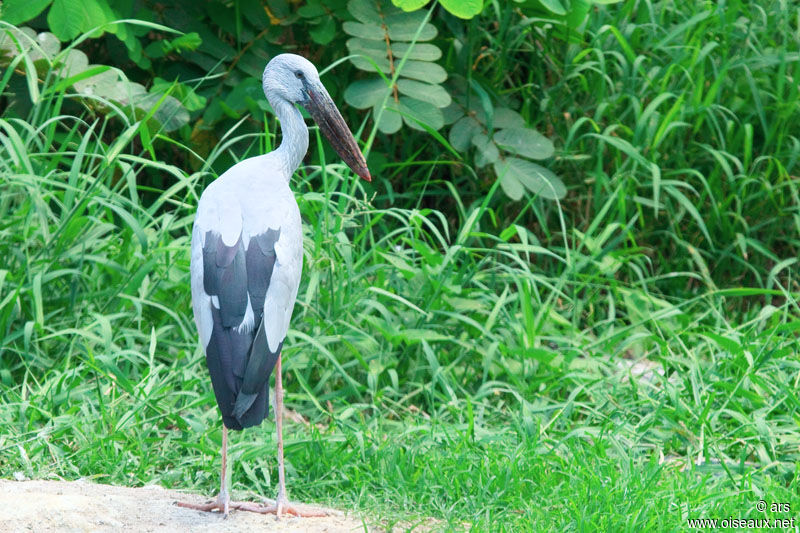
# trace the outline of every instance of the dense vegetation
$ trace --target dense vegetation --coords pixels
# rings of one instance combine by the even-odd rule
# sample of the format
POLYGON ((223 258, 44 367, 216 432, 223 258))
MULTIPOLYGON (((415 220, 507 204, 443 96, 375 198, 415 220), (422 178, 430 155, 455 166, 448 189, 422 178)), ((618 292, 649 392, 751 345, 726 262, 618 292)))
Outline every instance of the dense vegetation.
MULTIPOLYGON (((355 509, 388 525, 433 517, 454 530, 684 530, 687 518, 791 518, 792 514, 759 512, 755 502, 789 502, 800 510, 800 396, 800 170, 800 31, 796 3, 625 1, 611 6, 582 1, 487 2, 477 15, 457 10, 474 2, 404 2, 407 14, 380 0, 339 2, 7 1, 0 15, 0 31, 0 380, 0 476, 79 478, 131 485, 152 483, 215 493, 221 427, 191 315, 187 251, 194 209, 201 189, 235 161, 272 149, 278 125, 260 93, 260 74, 268 57, 285 50, 304 53, 323 70, 323 80, 368 149, 374 184, 357 183, 314 129, 311 153, 293 181, 305 224, 305 273, 284 354, 288 405, 305 420, 287 424, 288 483, 292 496, 355 509), (59 12, 85 5, 88 14, 59 12)), ((234 491, 271 495, 275 486, 274 429, 270 423, 233 437, 234 491)))

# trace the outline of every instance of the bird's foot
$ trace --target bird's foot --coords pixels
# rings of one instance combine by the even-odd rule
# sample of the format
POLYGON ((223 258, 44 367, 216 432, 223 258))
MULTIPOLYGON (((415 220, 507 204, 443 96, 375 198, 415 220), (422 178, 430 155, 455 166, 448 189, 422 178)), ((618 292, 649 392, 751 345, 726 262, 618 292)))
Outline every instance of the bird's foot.
POLYGON ((275 514, 277 520, 283 516, 288 515, 296 517, 320 517, 342 515, 340 511, 297 503, 289 502, 287 498, 279 496, 277 500, 268 500, 265 504, 261 505, 249 502, 231 502, 231 508, 264 514, 275 514))
POLYGON ((284 497, 274 501, 268 500, 264 505, 253 502, 222 501, 219 496, 217 499, 203 504, 197 504, 182 502, 177 502, 177 506, 207 512, 220 512, 227 518, 228 510, 238 510, 263 514, 275 514, 277 519, 287 515, 298 517, 320 517, 342 515, 340 511, 290 502, 284 497))
POLYGON ((176 502, 177 506, 206 512, 214 512, 214 511, 222 513, 225 518, 227 518, 231 504, 229 496, 226 491, 219 494, 215 500, 202 504, 196 504, 185 502, 176 502))

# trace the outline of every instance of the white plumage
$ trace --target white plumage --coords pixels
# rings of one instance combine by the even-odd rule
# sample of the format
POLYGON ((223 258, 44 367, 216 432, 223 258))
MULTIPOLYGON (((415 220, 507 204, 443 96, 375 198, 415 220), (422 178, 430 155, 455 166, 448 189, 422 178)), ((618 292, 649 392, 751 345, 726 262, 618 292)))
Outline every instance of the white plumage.
MULTIPOLYGON (((192 236, 191 277, 194 316, 204 349, 208 346, 212 328, 211 310, 212 298, 203 289, 203 250, 206 232, 218 232, 226 245, 233 246, 241 236, 245 250, 249 249, 251 236, 263 234, 268 230, 280 230, 280 236, 275 244, 276 259, 264 303, 264 320, 270 351, 275 351, 287 333, 301 277, 303 249, 301 220, 298 206, 289 185, 290 178, 274 153, 246 159, 230 168, 204 191, 198 205, 192 236)), ((242 324, 247 332, 255 326, 251 302, 242 324)))

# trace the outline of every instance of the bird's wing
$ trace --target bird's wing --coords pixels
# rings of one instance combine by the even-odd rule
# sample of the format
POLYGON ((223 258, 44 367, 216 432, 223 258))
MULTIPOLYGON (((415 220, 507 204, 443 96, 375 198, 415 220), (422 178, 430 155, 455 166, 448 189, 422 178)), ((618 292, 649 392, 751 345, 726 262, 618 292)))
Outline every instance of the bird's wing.
POLYGON ((264 326, 270 350, 276 349, 278 343, 285 339, 288 329, 296 298, 302 271, 302 234, 300 216, 296 206, 293 201, 286 209, 282 218, 281 233, 274 246, 276 259, 270 284, 265 296, 263 319, 264 326))
POLYGON ((282 266, 281 225, 282 214, 274 211, 256 227, 251 223, 244 229, 241 207, 235 197, 216 189, 201 199, 193 230, 191 275, 194 311, 216 397, 226 425, 234 430, 260 423, 268 412, 267 397, 268 380, 282 346, 297 288, 287 294, 284 287, 287 277, 282 266), (288 314, 279 311, 289 308, 288 314))

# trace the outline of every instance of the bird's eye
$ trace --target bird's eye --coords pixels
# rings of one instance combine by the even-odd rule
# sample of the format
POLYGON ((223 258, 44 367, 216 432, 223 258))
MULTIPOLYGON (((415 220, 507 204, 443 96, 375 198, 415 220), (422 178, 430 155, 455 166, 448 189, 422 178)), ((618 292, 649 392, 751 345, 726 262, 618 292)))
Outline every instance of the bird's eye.
POLYGON ((304 76, 303 72, 298 70, 298 71, 295 72, 295 76, 299 79, 303 79, 304 77, 304 76))

